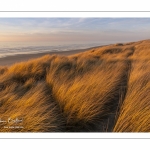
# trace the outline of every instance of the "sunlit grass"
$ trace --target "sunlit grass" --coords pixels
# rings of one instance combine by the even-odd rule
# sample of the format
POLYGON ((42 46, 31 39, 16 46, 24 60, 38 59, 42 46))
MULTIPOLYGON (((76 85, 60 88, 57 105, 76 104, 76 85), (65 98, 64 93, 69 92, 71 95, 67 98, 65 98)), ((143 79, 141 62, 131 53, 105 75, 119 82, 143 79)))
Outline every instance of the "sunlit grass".
POLYGON ((0 118, 4 120, 10 117, 13 118, 23 118, 23 121, 19 124, 24 128, 16 129, 3 128, 11 125, 8 123, 0 123, 0 131, 3 132, 51 132, 64 132, 75 131, 86 132, 90 131, 95 132, 111 132, 109 131, 119 132, 128 131, 133 132, 150 131, 149 113, 150 107, 149 101, 150 79, 150 75, 149 68, 150 64, 149 57, 150 41, 141 41, 136 43, 116 44, 97 48, 93 48, 89 51, 69 56, 49 55, 36 59, 25 62, 15 64, 9 67, 0 66, 0 118))

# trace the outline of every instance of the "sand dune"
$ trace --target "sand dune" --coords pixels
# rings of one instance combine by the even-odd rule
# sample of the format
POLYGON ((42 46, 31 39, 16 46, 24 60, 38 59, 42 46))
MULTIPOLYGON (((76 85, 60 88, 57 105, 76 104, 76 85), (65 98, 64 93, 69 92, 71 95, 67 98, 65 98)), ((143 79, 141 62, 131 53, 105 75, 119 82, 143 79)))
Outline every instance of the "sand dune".
POLYGON ((121 43, 88 49, 65 53, 52 54, 41 56, 45 54, 39 54, 30 56, 26 54, 26 59, 22 59, 18 60, 19 63, 10 65, 15 58, 17 63, 17 56, 10 56, 11 61, 7 63, 6 58, 1 59, 0 76, 0 131, 3 132, 149 132, 150 130, 150 93, 150 73, 149 69, 150 63, 150 40, 141 41, 128 43, 121 43))

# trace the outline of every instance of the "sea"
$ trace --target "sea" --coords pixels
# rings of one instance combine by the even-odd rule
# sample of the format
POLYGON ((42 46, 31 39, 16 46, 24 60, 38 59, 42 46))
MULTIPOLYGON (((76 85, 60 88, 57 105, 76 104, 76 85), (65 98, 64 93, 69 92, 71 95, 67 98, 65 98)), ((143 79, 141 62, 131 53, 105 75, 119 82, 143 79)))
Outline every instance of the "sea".
POLYGON ((14 55, 23 54, 32 54, 48 52, 66 51, 76 50, 79 49, 84 49, 99 46, 106 45, 114 43, 115 42, 103 42, 99 41, 101 42, 89 42, 91 43, 85 42, 66 42, 0 42, 0 58, 1 58, 14 55))

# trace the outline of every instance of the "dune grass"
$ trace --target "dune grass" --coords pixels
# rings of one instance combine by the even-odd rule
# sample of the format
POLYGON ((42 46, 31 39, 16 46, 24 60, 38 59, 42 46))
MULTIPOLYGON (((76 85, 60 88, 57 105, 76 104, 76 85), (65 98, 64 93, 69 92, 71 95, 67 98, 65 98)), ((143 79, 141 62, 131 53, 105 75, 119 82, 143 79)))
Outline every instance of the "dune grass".
POLYGON ((150 69, 149 71, 150 65, 150 61, 146 59, 141 59, 139 60, 135 52, 135 57, 137 57, 137 59, 133 61, 132 66, 132 70, 130 74, 128 90, 126 97, 123 104, 122 104, 120 113, 116 124, 113 131, 116 132, 149 132, 150 130, 150 93, 149 95, 150 89, 150 69))
POLYGON ((150 47, 150 42, 149 40, 147 41, 142 41, 138 43, 137 42, 135 46, 136 50, 133 55, 132 58, 132 66, 130 76, 128 83, 128 91, 126 95, 126 97, 123 104, 122 105, 120 110, 121 110, 116 124, 113 131, 116 132, 149 132, 150 130, 150 103, 150 93, 149 95, 150 89, 150 69, 149 71, 150 65, 149 57, 150 47))
POLYGON ((114 114, 119 100, 121 96, 121 87, 126 84, 126 75, 125 71, 127 70, 129 66, 128 62, 120 61, 113 62, 105 61, 98 60, 94 63, 87 59, 83 59, 81 63, 81 59, 76 65, 76 67, 68 61, 70 68, 65 66, 62 62, 64 68, 62 67, 55 71, 56 67, 50 69, 48 73, 46 78, 47 82, 52 88, 52 92, 55 98, 58 102, 61 109, 66 118, 67 122, 68 131, 94 131, 96 127, 96 129, 100 131, 104 131, 106 127, 106 120, 109 119, 109 115, 114 114), (90 62, 84 62, 88 60, 90 62))
POLYGON ((0 122, 0 132, 112 132, 129 132, 145 132, 150 130, 149 115, 149 96, 150 84, 149 86, 150 76, 149 67, 150 61, 148 61, 149 41, 140 41, 124 44, 120 43, 97 48, 93 48, 89 51, 70 56, 49 55, 36 59, 25 62, 15 64, 9 67, 0 66, 0 119, 3 120, 21 118, 22 120, 18 125, 23 128, 5 128, 8 127, 17 125, 13 122, 0 122), (142 50, 142 45, 146 50, 142 50))

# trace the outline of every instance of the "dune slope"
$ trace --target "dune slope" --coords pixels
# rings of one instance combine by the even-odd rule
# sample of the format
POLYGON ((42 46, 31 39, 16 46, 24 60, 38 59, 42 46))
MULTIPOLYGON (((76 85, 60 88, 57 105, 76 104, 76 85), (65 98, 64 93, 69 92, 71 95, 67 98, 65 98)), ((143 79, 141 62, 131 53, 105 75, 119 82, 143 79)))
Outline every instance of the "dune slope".
POLYGON ((0 69, 0 131, 3 132, 149 132, 150 130, 149 116, 150 106, 149 102, 150 98, 149 94, 150 88, 150 74, 149 67, 150 63, 149 59, 150 45, 150 40, 146 40, 144 41, 134 42, 122 44, 123 43, 94 48, 84 52, 68 56, 52 55, 47 55, 43 57, 27 61, 28 62, 17 63, 9 67, 1 66, 0 69))

